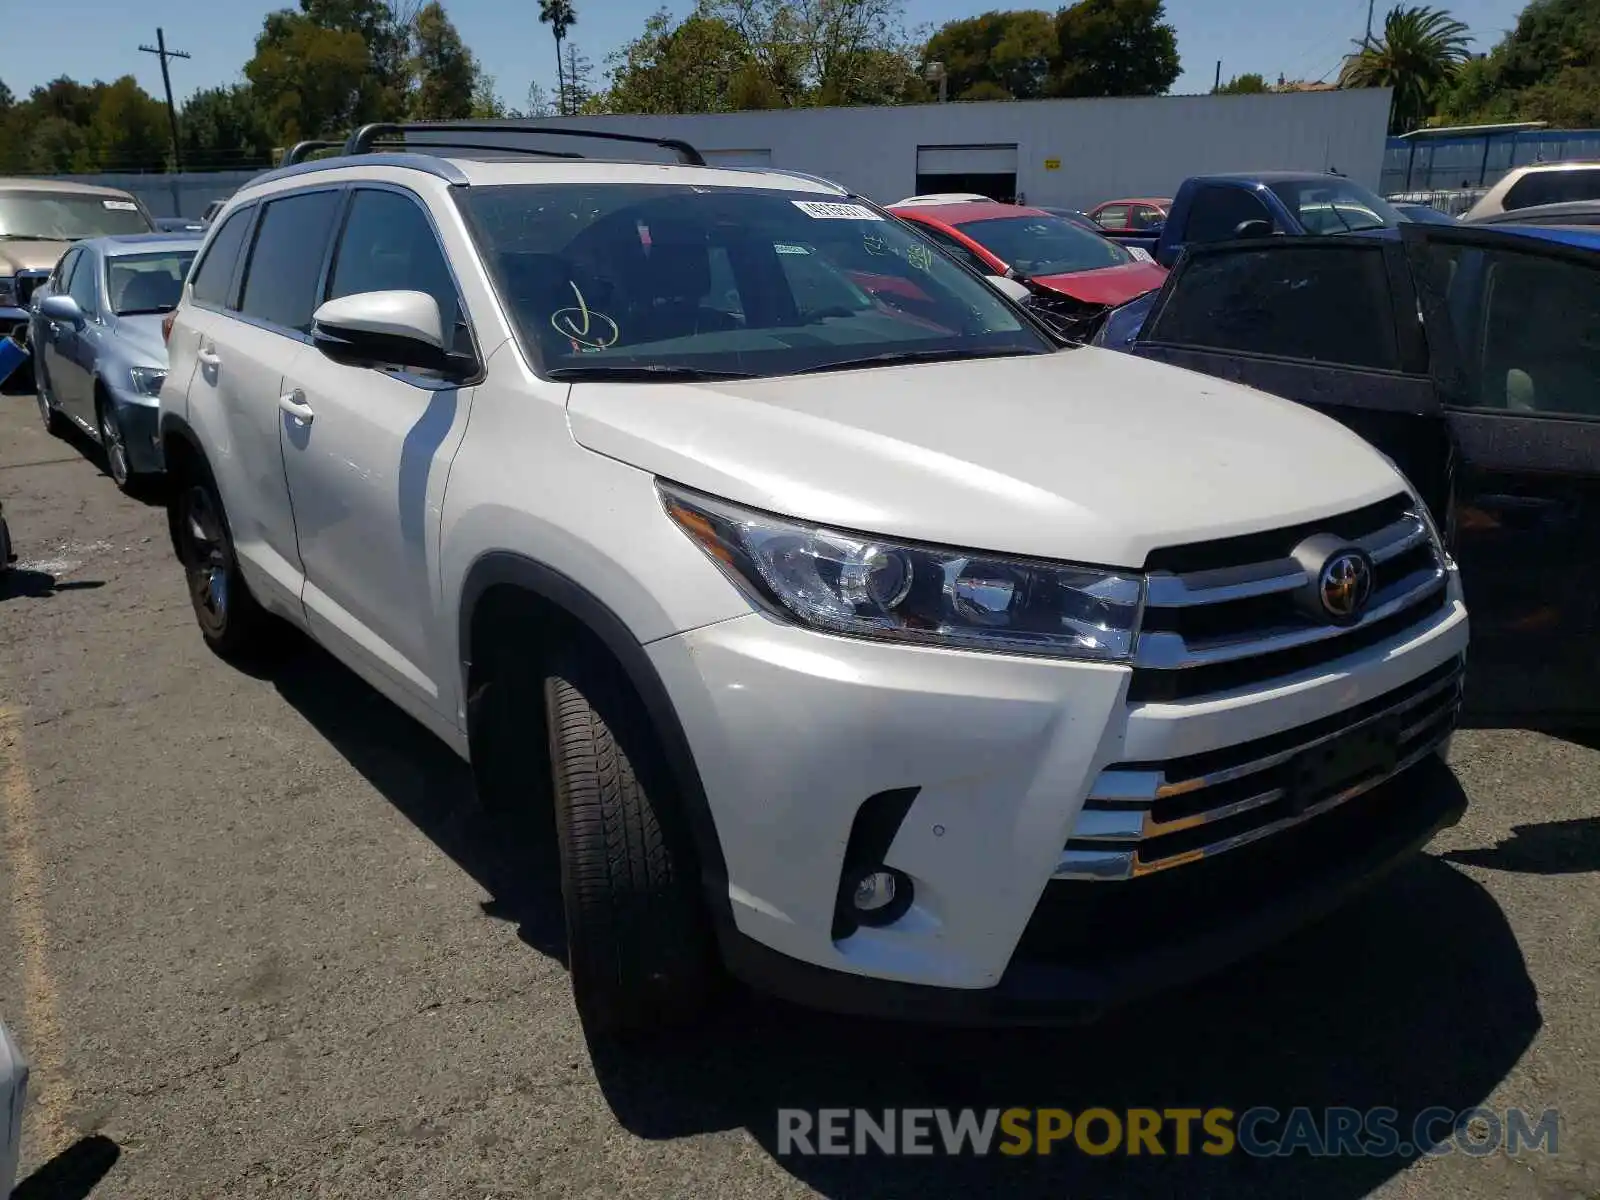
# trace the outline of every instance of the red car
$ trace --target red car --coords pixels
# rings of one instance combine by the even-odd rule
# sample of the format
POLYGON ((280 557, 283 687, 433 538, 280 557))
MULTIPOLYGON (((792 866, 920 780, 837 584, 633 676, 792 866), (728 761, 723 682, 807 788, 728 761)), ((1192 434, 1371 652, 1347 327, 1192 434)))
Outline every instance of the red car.
POLYGON ((889 208, 899 218, 918 225, 934 240, 984 274, 1004 275, 1008 269, 1037 287, 1091 305, 1118 306, 1162 285, 1168 271, 1151 260, 1058 216, 1036 208, 992 202, 965 202, 950 204, 889 208))
POLYGON ((1124 198, 1105 202, 1097 206, 1089 215, 1096 224, 1109 231, 1119 233, 1139 233, 1146 230, 1157 229, 1165 223, 1172 203, 1171 198, 1124 198))

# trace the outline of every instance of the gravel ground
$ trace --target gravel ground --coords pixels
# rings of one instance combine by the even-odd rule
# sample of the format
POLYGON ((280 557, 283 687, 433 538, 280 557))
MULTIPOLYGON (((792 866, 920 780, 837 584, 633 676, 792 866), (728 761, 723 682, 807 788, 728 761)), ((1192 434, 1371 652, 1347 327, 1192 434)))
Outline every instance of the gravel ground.
POLYGON ((30 396, 0 396, 0 493, 21 561, 0 594, 0 924, 0 1010, 36 1065, 18 1197, 176 1197, 880 1196, 1297 1196, 1600 1197, 1600 752, 1582 741, 1500 730, 1458 734, 1451 762, 1472 806, 1420 859, 1334 918, 1219 979, 1118 1015, 1088 1031, 957 1032, 839 1020, 736 997, 714 1023, 647 1056, 594 1062, 570 1004, 550 875, 476 807, 465 767, 317 649, 297 648, 261 678, 225 666, 201 646, 157 506, 119 495, 87 446, 46 436, 30 396), (1090 1157, 1074 1152, 1027 1159, 805 1158, 778 1154, 777 1108, 940 1106, 965 1107, 1371 1106, 1560 1109, 1559 1153, 1423 1158, 1090 1157))

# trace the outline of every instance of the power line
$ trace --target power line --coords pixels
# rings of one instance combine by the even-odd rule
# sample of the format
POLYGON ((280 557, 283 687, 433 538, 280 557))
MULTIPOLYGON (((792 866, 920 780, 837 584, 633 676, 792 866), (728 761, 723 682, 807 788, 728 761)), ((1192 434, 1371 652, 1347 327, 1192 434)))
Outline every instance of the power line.
POLYGON ((169 59, 178 58, 187 60, 193 57, 187 52, 167 49, 165 41, 163 28, 157 27, 157 46, 141 45, 139 51, 159 55, 173 145, 174 163, 178 170, 182 171, 182 162, 177 119, 168 65, 169 59))

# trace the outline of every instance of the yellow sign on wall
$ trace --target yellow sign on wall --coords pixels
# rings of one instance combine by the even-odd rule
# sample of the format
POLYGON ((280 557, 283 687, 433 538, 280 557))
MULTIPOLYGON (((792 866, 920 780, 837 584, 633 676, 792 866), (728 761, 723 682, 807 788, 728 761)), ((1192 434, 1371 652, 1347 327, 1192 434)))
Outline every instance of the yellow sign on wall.
POLYGON ((1044 160, 1044 166, 1046 170, 1058 170, 1061 166, 1061 160, 1058 158, 1048 158, 1044 160))

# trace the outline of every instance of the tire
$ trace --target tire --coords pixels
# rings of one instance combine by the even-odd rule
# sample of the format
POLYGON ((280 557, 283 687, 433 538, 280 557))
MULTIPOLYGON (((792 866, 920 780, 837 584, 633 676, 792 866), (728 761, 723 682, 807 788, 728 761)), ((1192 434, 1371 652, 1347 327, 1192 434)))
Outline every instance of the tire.
POLYGON ((47 433, 57 438, 66 436, 68 423, 64 415, 57 410, 48 398, 48 389, 43 367, 36 356, 33 365, 36 401, 47 433))
POLYGON ((176 483, 169 498, 169 520, 180 559, 184 567, 192 606, 206 644, 218 657, 237 662, 255 658, 271 647, 274 621, 251 594, 239 568, 222 502, 212 478, 202 467, 176 483))
POLYGON ((127 449, 125 436, 116 416, 115 407, 102 396, 96 400, 96 420, 107 473, 119 489, 126 494, 132 494, 137 490, 138 476, 132 471, 127 449))
POLYGON ((690 1021, 707 1007, 719 978, 709 917, 701 895, 691 843, 643 708, 615 670, 594 661, 578 661, 546 678, 545 692, 555 819, 572 985, 580 1017, 589 1038, 628 1038, 690 1021))

